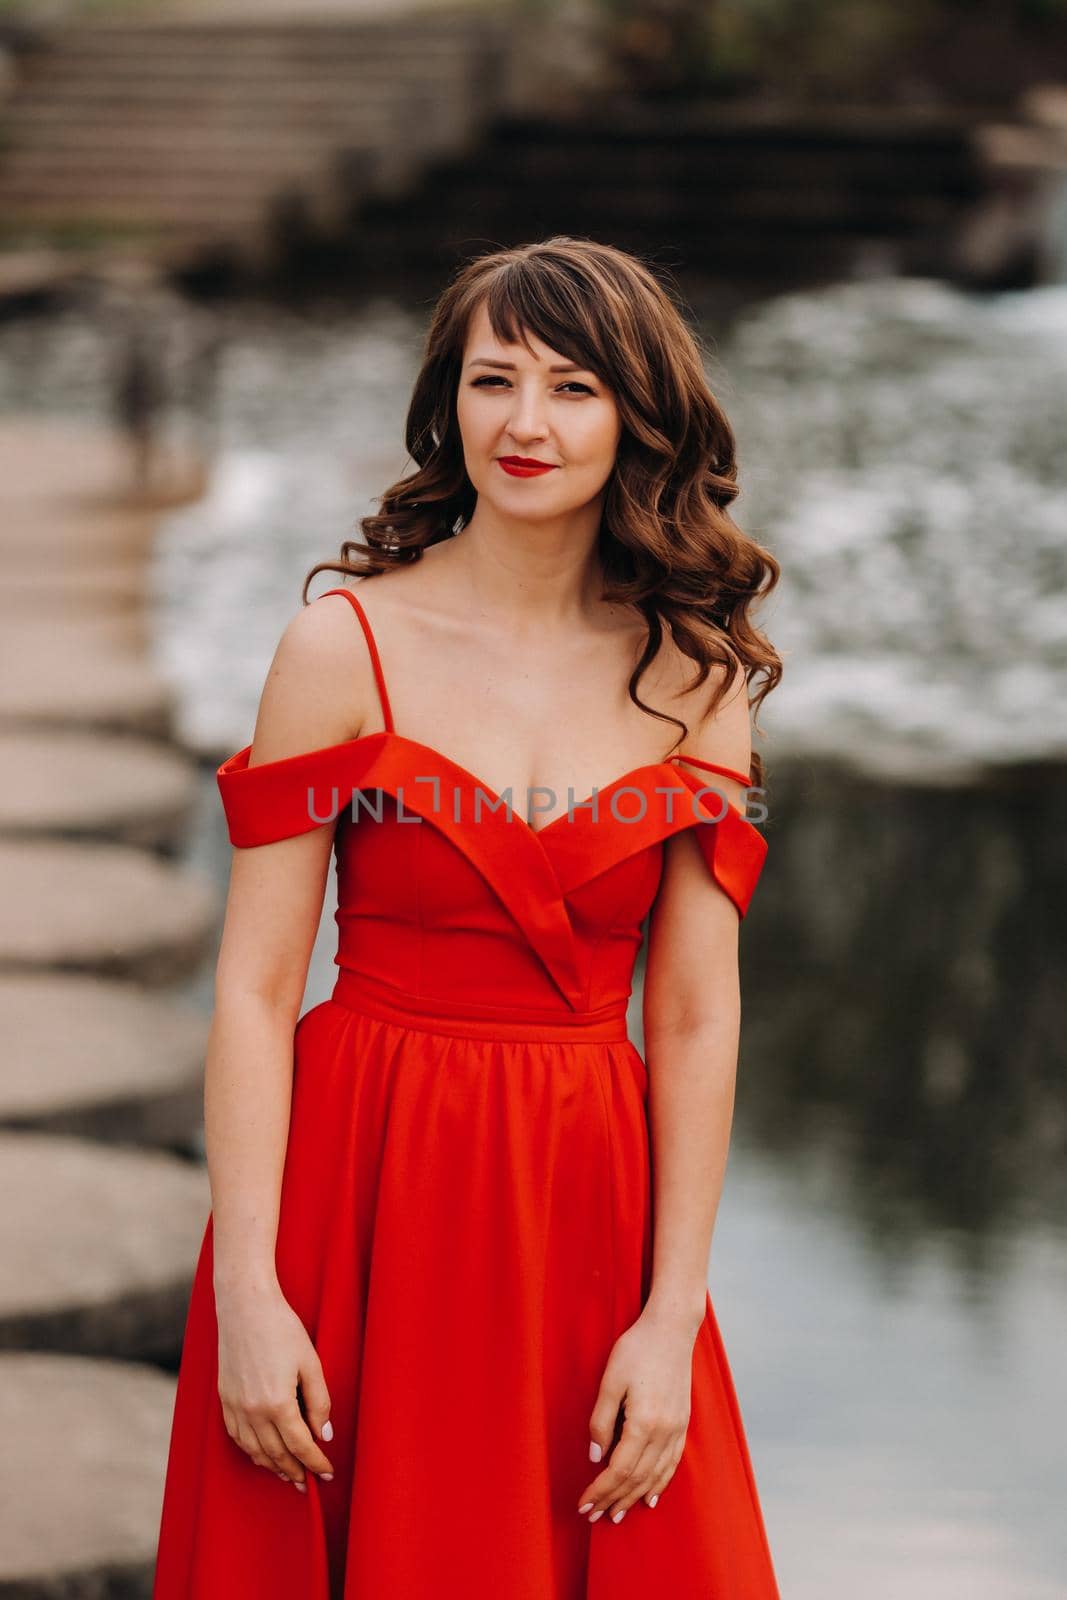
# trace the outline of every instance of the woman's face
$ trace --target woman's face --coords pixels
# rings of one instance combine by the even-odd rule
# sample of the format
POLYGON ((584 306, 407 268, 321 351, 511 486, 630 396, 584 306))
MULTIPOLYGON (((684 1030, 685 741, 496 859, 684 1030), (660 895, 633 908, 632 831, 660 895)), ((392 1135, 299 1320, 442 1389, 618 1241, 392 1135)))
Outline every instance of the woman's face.
POLYGON ((617 405, 605 385, 590 371, 582 369, 529 333, 532 355, 522 344, 502 344, 493 332, 483 303, 471 319, 457 394, 457 414, 467 473, 478 495, 512 516, 538 520, 559 517, 586 505, 601 493, 614 465, 621 427, 617 405), (508 473, 508 457, 546 463, 548 471, 508 473))

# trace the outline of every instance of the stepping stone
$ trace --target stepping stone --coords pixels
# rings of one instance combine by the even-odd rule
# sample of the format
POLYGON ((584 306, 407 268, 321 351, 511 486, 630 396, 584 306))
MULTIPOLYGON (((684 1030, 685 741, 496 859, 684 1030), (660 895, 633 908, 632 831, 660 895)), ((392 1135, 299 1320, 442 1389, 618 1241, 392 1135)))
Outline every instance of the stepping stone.
POLYGON ((73 969, 132 978, 145 983, 165 983, 194 974, 213 942, 216 924, 217 894, 211 881, 128 846, 55 841, 23 842, 0 839, 0 878, 5 890, 0 906, 0 971, 73 969))
MULTIPOLYGON (((94 506, 80 507, 65 500, 50 504, 7 503, 0 496, 0 560, 13 560, 23 567, 35 559, 39 574, 49 572, 52 563, 69 564, 75 570, 88 570, 99 561, 145 561, 150 553, 157 519, 139 508, 111 507, 104 513, 94 506)), ((4 432, 0 427, 0 452, 4 447, 4 432)))
POLYGON ((151 849, 179 845, 191 818, 197 795, 196 766, 172 748, 129 738, 56 729, 48 731, 0 731, 0 767, 5 779, 0 788, 0 834, 34 836, 53 834, 105 837, 151 849))
POLYGON ((196 1149, 203 1118, 203 1073, 210 1019, 206 1014, 130 984, 89 976, 41 973, 0 977, 0 1037, 6 1041, 0 1078, 0 1125, 116 1141, 196 1149))
POLYGON ((5 417, 0 423, 0 454, 5 464, 0 490, 0 508, 5 516, 14 511, 30 512, 29 522, 43 521, 54 513, 84 518, 140 518, 150 533, 156 512, 200 495, 205 487, 204 467, 198 453, 172 437, 165 442, 172 486, 133 504, 129 496, 129 452, 118 432, 73 418, 23 414, 5 417))
POLYGON ((0 1558, 0 1594, 24 1600, 69 1600, 78 1595, 101 1600, 129 1600, 150 1595, 176 1386, 175 1378, 148 1365, 35 1352, 0 1353, 0 1424, 6 1444, 0 1460, 0 1505, 4 1506, 0 1558))
POLYGON ((174 1361, 180 1348, 194 1270, 210 1208, 207 1166, 167 1154, 30 1132, 0 1133, 0 1347, 45 1349, 120 1358, 174 1361))
POLYGON ((58 570, 51 566, 42 572, 39 555, 30 560, 21 560, 1 543, 4 577, 0 600, 4 616, 24 616, 33 611, 44 617, 65 618, 86 609, 98 614, 111 610, 133 609, 148 603, 143 559, 126 559, 120 555, 103 557, 91 565, 65 565, 58 570))
POLYGON ((5 458, 5 469, 0 487, 0 505, 6 509, 18 504, 78 506, 81 510, 99 507, 121 481, 123 454, 121 440, 111 431, 78 419, 50 416, 43 418, 28 413, 5 417, 0 425, 0 448, 5 458))
POLYGON ((62 620, 51 630, 40 628, 25 633, 15 647, 5 624, 0 631, 0 726, 61 725, 140 733, 149 737, 166 738, 171 734, 176 694, 145 658, 133 652, 104 647, 76 650, 67 638, 62 620))
POLYGON ((73 658, 82 670, 92 670, 97 659, 105 660, 111 656, 133 655, 142 663, 151 644, 147 621, 142 611, 97 610, 87 606, 75 615, 57 605, 42 609, 39 605, 27 615, 15 617, 4 614, 2 661, 5 671, 17 668, 25 653, 39 648, 42 638, 54 650, 59 647, 69 666, 73 658))

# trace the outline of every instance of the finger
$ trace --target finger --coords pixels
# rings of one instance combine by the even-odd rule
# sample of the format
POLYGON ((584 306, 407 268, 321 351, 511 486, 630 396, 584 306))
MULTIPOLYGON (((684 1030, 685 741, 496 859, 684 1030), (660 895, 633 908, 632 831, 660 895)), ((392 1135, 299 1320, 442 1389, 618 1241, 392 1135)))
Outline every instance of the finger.
POLYGON ((611 1496, 606 1507, 606 1514, 615 1522, 621 1521, 629 1507, 638 1500, 651 1484, 653 1469, 662 1452, 662 1445, 658 1436, 649 1439, 627 1478, 611 1496))
MULTIPOLYGON (((249 1429, 243 1442, 237 1414, 227 1403, 222 1402, 222 1412, 227 1433, 233 1442, 247 1454, 249 1454, 255 1465, 262 1465, 276 1471, 268 1458, 257 1459, 260 1453, 254 1431, 249 1429)), ((284 1481, 289 1481, 281 1471, 276 1474, 284 1481)))
POLYGON ((602 1381, 595 1405, 589 1421, 590 1447, 589 1453, 591 1462, 599 1462, 609 1454, 616 1430, 619 1413, 626 1391, 606 1373, 602 1381))
POLYGON ((590 1515, 590 1522, 597 1520, 627 1489, 634 1469, 644 1452, 649 1441, 647 1436, 636 1424, 628 1422, 624 1427, 622 1436, 612 1452, 608 1465, 581 1498, 583 1503, 593 1500, 594 1508, 590 1515))
POLYGON ((650 1482, 643 1495, 650 1508, 654 1508, 660 1496, 670 1482, 679 1461, 681 1452, 673 1443, 665 1449, 652 1469, 650 1482))
POLYGON ((289 1451, 281 1434, 273 1420, 265 1417, 256 1421, 256 1429, 261 1446, 268 1456, 273 1467, 284 1475, 300 1489, 306 1490, 305 1471, 299 1460, 289 1451))
POLYGON ((235 1442, 255 1465, 272 1470, 276 1470, 274 1463, 264 1449, 256 1431, 247 1418, 239 1413, 235 1413, 236 1433, 235 1442))
POLYGON ((316 1443, 311 1432, 299 1411, 294 1399, 292 1406, 275 1415, 273 1420, 288 1450, 308 1469, 329 1481, 334 1477, 332 1464, 316 1443))
POLYGON ((650 1488, 646 1496, 649 1506, 653 1508, 661 1495, 671 1483, 684 1453, 684 1437, 682 1442, 667 1454, 662 1467, 656 1469, 650 1488))
POLYGON ((331 1406, 331 1400, 320 1365, 317 1361, 301 1368, 299 1377, 306 1418, 309 1426, 316 1436, 328 1442, 333 1439, 333 1430, 329 1419, 331 1406))
POLYGON ((680 1452, 676 1452, 672 1440, 665 1446, 661 1446, 659 1439, 650 1439, 648 1448, 636 1465, 629 1482, 608 1509, 608 1515, 617 1523, 633 1505, 643 1498, 647 1501, 657 1499, 659 1487, 669 1482, 680 1452))

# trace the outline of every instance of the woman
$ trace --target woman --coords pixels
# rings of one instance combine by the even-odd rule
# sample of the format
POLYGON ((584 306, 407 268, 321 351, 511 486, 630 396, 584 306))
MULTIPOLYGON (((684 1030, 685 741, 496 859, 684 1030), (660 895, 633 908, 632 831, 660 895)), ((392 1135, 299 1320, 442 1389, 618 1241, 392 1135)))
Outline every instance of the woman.
POLYGON ((736 494, 733 434, 706 385, 698 348, 668 295, 638 259, 597 243, 560 238, 480 258, 460 272, 437 304, 408 419, 407 444, 419 470, 392 487, 330 570, 355 578, 308 603, 287 625, 265 686, 252 742, 218 769, 234 854, 206 1068, 205 1117, 212 1204, 189 1306, 160 1537, 154 1600, 243 1594, 321 1600, 637 1600, 770 1600, 777 1591, 739 1411, 707 1288, 706 1269, 731 1125, 739 1022, 737 937, 767 846, 742 810, 752 766, 748 677, 776 684, 781 662, 748 615, 779 569, 726 514, 736 494), (336 853, 339 976, 331 998, 298 1017, 332 852, 336 853), (633 966, 649 911, 644 1061, 625 1033, 633 966))

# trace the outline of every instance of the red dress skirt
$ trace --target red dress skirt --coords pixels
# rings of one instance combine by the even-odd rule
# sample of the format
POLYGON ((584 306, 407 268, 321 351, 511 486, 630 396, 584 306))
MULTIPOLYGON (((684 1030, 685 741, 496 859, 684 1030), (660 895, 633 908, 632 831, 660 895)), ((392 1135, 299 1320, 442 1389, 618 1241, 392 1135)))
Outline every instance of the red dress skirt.
POLYGON ((677 759, 636 769, 537 831, 444 754, 395 732, 371 628, 352 590, 341 589, 356 609, 378 676, 386 731, 249 768, 249 746, 222 763, 217 776, 232 844, 250 848, 333 823, 337 880, 338 976, 331 998, 306 1011, 295 1028, 293 1089, 276 1250, 279 1285, 315 1344, 331 1399, 333 1482, 306 1473, 306 1495, 253 1462, 227 1434, 219 1399, 210 1215, 191 1291, 173 1420, 152 1600, 709 1600, 780 1600, 739 1408, 710 1296, 693 1350, 691 1418, 681 1461, 654 1509, 639 1499, 620 1523, 578 1515, 579 1494, 603 1468, 589 1461, 589 1419, 613 1342, 641 1313, 651 1282, 652 1222, 647 1066, 627 1035, 626 1014, 643 922, 658 889, 665 839, 693 825, 710 874, 744 916, 767 850, 761 833, 714 794, 677 759))

